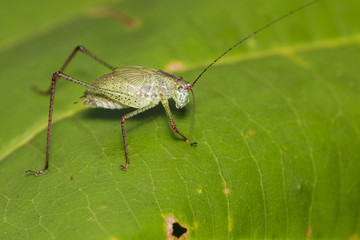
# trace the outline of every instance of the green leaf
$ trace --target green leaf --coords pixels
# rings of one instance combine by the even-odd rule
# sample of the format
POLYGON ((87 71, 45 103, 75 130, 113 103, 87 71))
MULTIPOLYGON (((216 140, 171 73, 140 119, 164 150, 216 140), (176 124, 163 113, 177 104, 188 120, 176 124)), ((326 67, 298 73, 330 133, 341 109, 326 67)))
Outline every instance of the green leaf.
MULTIPOLYGON (((360 36, 359 1, 324 0, 272 26, 232 51, 205 73, 195 87, 196 107, 194 127, 192 132, 192 109, 189 105, 183 113, 171 105, 178 128, 191 140, 199 143, 197 147, 190 148, 170 128, 163 108, 159 106, 126 121, 130 166, 125 173, 118 167, 125 162, 120 123, 121 117, 130 110, 86 109, 79 104, 73 104, 83 93, 83 87, 61 80, 57 84, 54 109, 49 172, 39 177, 24 174, 27 169, 40 170, 44 164, 49 97, 37 95, 32 89, 33 85, 45 90, 49 86, 52 73, 58 70, 76 45, 84 45, 95 54, 113 65, 136 65, 169 71, 175 66, 181 66, 174 74, 192 82, 209 63, 236 42, 263 25, 306 2, 277 0, 235 1, 158 1, 70 1, 52 5, 37 1, 18 3, 4 3, 1 12, 0 64, 2 125, 0 133, 0 239, 166 239, 166 219, 172 223, 170 216, 188 230, 187 239, 291 238, 360 239, 360 180, 358 176, 360 169, 360 82, 360 36)), ((66 71, 71 76, 89 82, 108 70, 83 54, 78 54, 66 71)))

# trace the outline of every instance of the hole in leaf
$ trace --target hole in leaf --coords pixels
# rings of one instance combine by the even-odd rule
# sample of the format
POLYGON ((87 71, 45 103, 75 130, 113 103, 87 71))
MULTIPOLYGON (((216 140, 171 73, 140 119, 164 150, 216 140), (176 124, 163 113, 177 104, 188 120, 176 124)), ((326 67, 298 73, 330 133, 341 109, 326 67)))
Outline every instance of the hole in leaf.
POLYGON ((175 222, 177 223, 173 223, 173 231, 172 235, 178 238, 180 238, 185 232, 186 234, 187 229, 182 227, 179 223, 175 222))
POLYGON ((164 218, 166 224, 167 240, 180 239, 188 240, 187 239, 188 232, 188 228, 177 221, 176 222, 174 215, 169 215, 164 218))

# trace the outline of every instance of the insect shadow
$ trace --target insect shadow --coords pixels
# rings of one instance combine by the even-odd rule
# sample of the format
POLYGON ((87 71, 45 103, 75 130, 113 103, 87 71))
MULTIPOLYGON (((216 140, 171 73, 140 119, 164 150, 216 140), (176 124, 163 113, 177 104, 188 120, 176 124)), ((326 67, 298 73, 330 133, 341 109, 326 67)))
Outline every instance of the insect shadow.
MULTIPOLYGON (((137 115, 132 118, 131 124, 127 128, 128 133, 142 127, 146 123, 151 120, 155 118, 160 119, 164 122, 164 126, 168 126, 169 130, 171 127, 167 123, 167 119, 164 115, 162 106, 158 105, 150 109, 142 114, 137 115)), ((130 111, 128 109, 120 110, 114 110, 110 111, 106 109, 100 109, 102 108, 94 109, 89 109, 89 108, 77 114, 79 118, 86 119, 100 119, 105 121, 109 120, 111 121, 115 120, 120 121, 123 115, 124 115, 130 111)), ((179 120, 185 118, 190 114, 186 107, 184 107, 178 111, 174 111, 173 115, 179 120)), ((173 140, 184 141, 178 137, 176 133, 171 131, 173 140)), ((173 102, 169 102, 170 107, 174 107, 175 103, 173 102)), ((194 125, 193 119, 190 126, 194 125)), ((119 131, 121 131, 120 124, 119 125, 119 131)))
MULTIPOLYGON (((109 120, 121 120, 122 116, 129 112, 129 110, 128 109, 120 110, 116 110, 108 111, 110 110, 100 108, 94 109, 87 108, 79 114, 85 118, 109 120)), ((152 108, 142 114, 137 115, 132 118, 132 122, 138 121, 142 121, 142 119, 150 120, 151 116, 156 117, 160 116, 161 118, 164 117, 164 122, 166 122, 167 124, 166 117, 164 115, 162 106, 159 105, 152 108)), ((187 107, 183 108, 178 111, 174 111, 173 115, 177 117, 178 118, 185 118, 188 114, 187 107)), ((169 106, 173 107, 174 103, 170 102, 169 106)))

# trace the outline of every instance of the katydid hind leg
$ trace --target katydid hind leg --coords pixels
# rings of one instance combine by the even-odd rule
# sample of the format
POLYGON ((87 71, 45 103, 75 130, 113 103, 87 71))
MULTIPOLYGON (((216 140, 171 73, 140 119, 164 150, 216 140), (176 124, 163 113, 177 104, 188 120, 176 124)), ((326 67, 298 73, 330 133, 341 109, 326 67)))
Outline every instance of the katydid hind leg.
MULTIPOLYGON (((113 71, 114 67, 95 55, 88 50, 83 46, 80 45, 76 47, 75 48, 62 66, 59 71, 62 72, 64 72, 66 68, 71 61, 74 57, 78 51, 82 52, 88 56, 92 58, 98 62, 113 71)), ((51 86, 46 90, 41 90, 34 86, 33 88, 38 94, 43 95, 49 95, 51 91, 51 86)))
POLYGON ((35 175, 36 176, 40 175, 48 171, 49 161, 49 148, 51 131, 52 117, 54 100, 56 81, 56 80, 59 76, 57 71, 56 73, 54 73, 52 78, 50 92, 51 92, 50 101, 49 111, 48 122, 47 137, 46 150, 45 165, 43 169, 38 171, 28 170, 27 169, 26 173, 31 173, 35 175))
POLYGON ((185 142, 191 146, 194 146, 198 144, 197 142, 190 142, 187 137, 180 132, 177 127, 173 119, 169 105, 167 100, 161 100, 162 104, 164 107, 165 111, 167 115, 171 126, 174 131, 183 138, 185 142))
POLYGON ((27 170, 26 173, 32 173, 36 176, 40 175, 48 171, 49 161, 49 153, 50 139, 51 133, 52 117, 54 101, 56 83, 58 78, 62 78, 64 79, 89 88, 91 88, 100 93, 112 93, 112 91, 96 87, 76 79, 64 74, 59 71, 58 71, 52 75, 51 86, 50 90, 51 94, 50 99, 49 113, 48 122, 47 139, 46 150, 45 165, 43 169, 39 171, 27 170))
POLYGON ((149 105, 138 109, 123 116, 121 122, 122 133, 124 146, 125 160, 125 167, 124 165, 120 165, 121 169, 125 171, 129 165, 128 151, 127 148, 126 132, 125 127, 125 120, 126 120, 132 117, 149 109, 157 105, 158 104, 151 104, 149 105))

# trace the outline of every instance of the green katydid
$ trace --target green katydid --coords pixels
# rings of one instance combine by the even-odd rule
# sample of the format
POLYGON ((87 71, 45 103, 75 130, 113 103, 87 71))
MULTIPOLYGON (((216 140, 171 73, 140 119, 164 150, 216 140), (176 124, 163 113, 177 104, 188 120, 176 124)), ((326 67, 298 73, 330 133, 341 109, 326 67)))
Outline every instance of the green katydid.
POLYGON ((31 173, 37 176, 42 174, 48 171, 49 163, 49 149, 53 108, 56 82, 59 77, 83 86, 87 88, 85 92, 83 101, 86 107, 114 109, 134 108, 137 109, 123 116, 121 122, 125 156, 125 165, 120 166, 122 170, 126 170, 129 164, 125 127, 124 122, 128 119, 157 105, 161 102, 164 107, 171 126, 174 131, 183 138, 185 142, 191 146, 195 146, 197 142, 190 142, 187 137, 178 130, 172 116, 167 100, 172 98, 175 102, 178 109, 183 108, 189 101, 188 95, 200 77, 216 62, 234 48, 261 31, 281 20, 321 0, 314 0, 276 19, 253 32, 232 46, 218 57, 202 71, 192 84, 163 71, 154 69, 136 66, 127 66, 113 67, 93 54, 83 46, 77 46, 59 70, 53 74, 50 87, 48 91, 42 93, 50 94, 50 101, 48 125, 45 164, 44 168, 38 171, 28 170, 25 173, 31 173), (91 84, 83 82, 65 74, 63 72, 69 63, 78 51, 82 52, 99 62, 111 70, 111 72, 103 75, 94 80, 91 84))

